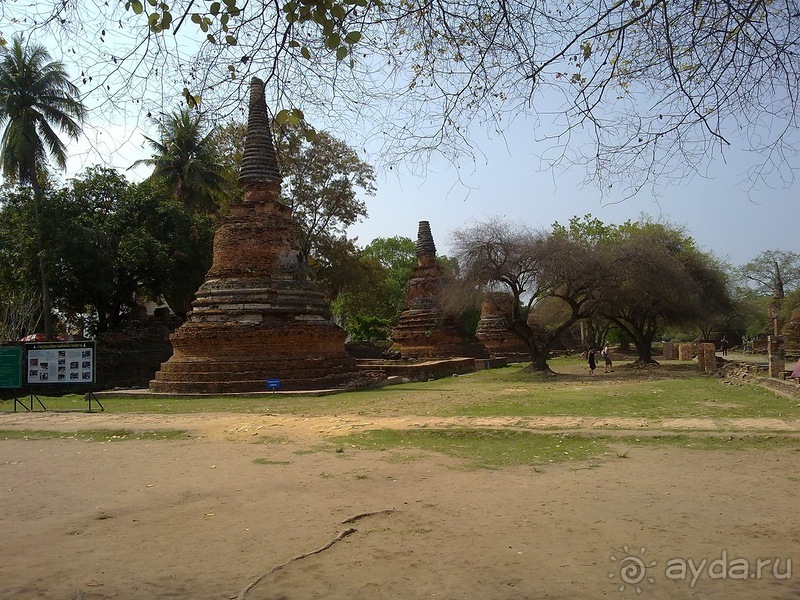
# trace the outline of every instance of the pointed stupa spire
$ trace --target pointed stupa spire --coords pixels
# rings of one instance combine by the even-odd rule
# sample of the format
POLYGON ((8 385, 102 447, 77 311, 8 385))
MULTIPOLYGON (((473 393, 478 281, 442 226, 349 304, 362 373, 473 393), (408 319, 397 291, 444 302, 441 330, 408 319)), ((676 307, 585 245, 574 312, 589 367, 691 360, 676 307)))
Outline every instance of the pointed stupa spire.
POLYGON ((249 111, 244 153, 239 179, 243 183, 251 183, 282 182, 270 130, 270 123, 265 100, 265 83, 257 77, 252 77, 250 88, 249 111))
POLYGON ((418 257, 429 254, 435 255, 436 249, 428 221, 420 221, 418 227, 418 235, 416 245, 416 252, 418 257))

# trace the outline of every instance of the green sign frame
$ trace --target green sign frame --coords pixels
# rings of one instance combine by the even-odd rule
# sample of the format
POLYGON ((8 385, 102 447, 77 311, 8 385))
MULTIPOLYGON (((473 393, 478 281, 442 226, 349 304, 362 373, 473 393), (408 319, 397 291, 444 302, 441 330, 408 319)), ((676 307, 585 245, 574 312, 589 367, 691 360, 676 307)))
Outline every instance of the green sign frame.
POLYGON ((0 347, 0 388, 22 388, 23 382, 23 345, 5 345, 0 347))

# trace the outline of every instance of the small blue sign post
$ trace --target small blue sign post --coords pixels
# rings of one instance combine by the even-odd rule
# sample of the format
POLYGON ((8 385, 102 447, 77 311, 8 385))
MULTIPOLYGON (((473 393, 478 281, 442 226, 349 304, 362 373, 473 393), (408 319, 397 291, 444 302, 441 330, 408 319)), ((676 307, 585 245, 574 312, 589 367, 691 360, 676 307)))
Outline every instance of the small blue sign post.
POLYGON ((266 380, 266 388, 272 390, 273 394, 276 390, 280 389, 280 379, 276 378, 271 378, 266 380))

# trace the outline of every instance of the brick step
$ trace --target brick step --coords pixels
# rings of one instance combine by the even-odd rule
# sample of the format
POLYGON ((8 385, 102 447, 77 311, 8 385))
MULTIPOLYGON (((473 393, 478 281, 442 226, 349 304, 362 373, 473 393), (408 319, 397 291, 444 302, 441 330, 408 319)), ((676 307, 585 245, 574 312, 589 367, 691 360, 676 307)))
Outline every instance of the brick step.
POLYGON ((162 370, 155 374, 154 380, 167 382, 176 381, 185 381, 208 382, 220 381, 225 382, 238 380, 263 381, 270 378, 293 379, 316 379, 339 376, 343 374, 351 373, 357 370, 354 363, 335 365, 327 365, 323 368, 302 368, 297 365, 290 367, 285 366, 281 367, 277 366, 262 368, 255 370, 246 370, 234 369, 227 371, 210 371, 185 369, 168 371, 162 370))

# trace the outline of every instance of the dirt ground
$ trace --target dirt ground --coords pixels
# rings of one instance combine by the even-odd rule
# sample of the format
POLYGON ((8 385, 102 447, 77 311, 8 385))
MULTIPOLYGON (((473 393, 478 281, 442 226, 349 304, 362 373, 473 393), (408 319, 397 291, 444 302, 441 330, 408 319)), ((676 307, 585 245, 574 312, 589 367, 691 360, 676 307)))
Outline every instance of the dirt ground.
MULTIPOLYGON (((0 441, 0 597, 6 599, 240 599, 261 600, 353 599, 716 598, 800 598, 800 451, 698 451, 675 448, 634 448, 582 462, 488 470, 465 470, 458 461, 437 454, 417 453, 415 460, 398 460, 397 454, 344 448, 344 452, 319 451, 323 436, 385 426, 401 428, 421 424, 418 419, 363 419, 356 416, 308 418, 283 416, 216 414, 188 415, 2 413, 0 429, 185 429, 192 433, 192 440, 90 442, 76 439, 0 441), (264 435, 283 439, 285 443, 253 443, 264 435)), ((615 427, 621 424, 579 420, 561 424, 568 427, 615 427)))

